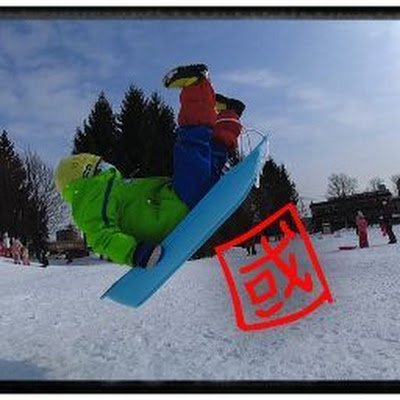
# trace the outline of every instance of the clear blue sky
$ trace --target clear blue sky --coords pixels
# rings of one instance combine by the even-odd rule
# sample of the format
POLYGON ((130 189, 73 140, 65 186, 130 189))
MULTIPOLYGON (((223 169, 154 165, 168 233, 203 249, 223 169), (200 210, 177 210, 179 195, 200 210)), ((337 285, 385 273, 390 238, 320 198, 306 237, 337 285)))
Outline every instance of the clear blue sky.
POLYGON ((393 21, 233 20, 64 20, 23 21, 0 20, 0 129, 7 129, 20 150, 29 147, 37 151, 44 160, 54 166, 58 159, 70 152, 76 127, 82 125, 100 91, 104 91, 117 112, 124 92, 132 82, 149 93, 157 90, 166 102, 177 109, 178 92, 164 89, 160 83, 164 73, 176 65, 197 62, 208 64, 216 91, 239 98, 248 106, 243 118, 245 125, 272 132, 271 152, 273 157, 286 165, 301 195, 307 197, 322 198, 326 195, 327 178, 331 173, 344 172, 359 179, 359 188, 364 189, 371 177, 380 176, 388 183, 391 175, 400 172, 400 110, 400 22, 393 21))

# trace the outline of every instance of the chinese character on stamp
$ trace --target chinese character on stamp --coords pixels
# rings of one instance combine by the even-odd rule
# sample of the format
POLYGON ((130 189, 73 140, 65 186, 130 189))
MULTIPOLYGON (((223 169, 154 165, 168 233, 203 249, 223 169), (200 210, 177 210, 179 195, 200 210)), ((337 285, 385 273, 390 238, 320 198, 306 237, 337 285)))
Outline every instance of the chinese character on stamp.
POLYGON ((216 247, 216 252, 230 291, 237 323, 239 328, 247 331, 264 329, 274 327, 296 321, 309 314, 322 305, 326 301, 331 303, 333 299, 326 279, 310 239, 294 205, 289 204, 244 234, 226 243, 216 247), (261 253, 247 265, 228 264, 226 253, 235 247, 242 246, 248 241, 259 237, 261 253), (271 227, 275 227, 275 232, 279 232, 280 241, 271 245, 267 232, 271 227))

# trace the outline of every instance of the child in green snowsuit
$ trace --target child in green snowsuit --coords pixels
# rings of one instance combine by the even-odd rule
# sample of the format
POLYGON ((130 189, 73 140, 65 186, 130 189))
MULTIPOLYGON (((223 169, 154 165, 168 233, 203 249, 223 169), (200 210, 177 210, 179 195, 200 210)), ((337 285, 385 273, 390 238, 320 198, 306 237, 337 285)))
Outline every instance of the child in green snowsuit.
POLYGON ((165 86, 182 88, 181 97, 181 108, 178 120, 180 126, 177 132, 177 140, 174 151, 174 174, 173 178, 163 177, 141 178, 130 180, 124 179, 116 168, 106 163, 98 156, 91 154, 80 154, 61 160, 56 171, 56 184, 64 200, 70 203, 74 222, 85 233, 88 243, 95 252, 106 256, 114 262, 125 265, 146 267, 154 265, 162 255, 162 249, 159 244, 168 235, 211 188, 219 178, 229 152, 236 146, 236 141, 241 129, 239 118, 244 109, 244 104, 236 100, 217 95, 220 112, 216 112, 216 97, 208 77, 208 71, 204 64, 177 67, 165 76, 164 82, 165 86))

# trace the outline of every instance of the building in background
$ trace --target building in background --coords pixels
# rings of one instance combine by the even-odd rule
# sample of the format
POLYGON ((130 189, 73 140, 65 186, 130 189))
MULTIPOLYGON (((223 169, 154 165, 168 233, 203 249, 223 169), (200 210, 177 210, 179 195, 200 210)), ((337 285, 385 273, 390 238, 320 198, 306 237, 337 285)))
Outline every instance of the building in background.
POLYGON ((312 215, 312 231, 329 233, 344 228, 355 228, 355 217, 358 210, 361 210, 367 219, 369 224, 376 224, 380 223, 380 217, 382 214, 382 201, 385 200, 392 204, 393 212, 393 219, 395 223, 400 223, 400 197, 393 197, 390 191, 383 185, 378 191, 359 193, 347 197, 330 199, 328 201, 315 203, 311 202, 310 207, 312 215))
POLYGON ((66 229, 60 230, 56 232, 56 240, 47 243, 50 254, 60 255, 64 255, 68 260, 72 260, 73 258, 86 257, 89 253, 85 241, 82 237, 79 231, 70 224, 66 229))

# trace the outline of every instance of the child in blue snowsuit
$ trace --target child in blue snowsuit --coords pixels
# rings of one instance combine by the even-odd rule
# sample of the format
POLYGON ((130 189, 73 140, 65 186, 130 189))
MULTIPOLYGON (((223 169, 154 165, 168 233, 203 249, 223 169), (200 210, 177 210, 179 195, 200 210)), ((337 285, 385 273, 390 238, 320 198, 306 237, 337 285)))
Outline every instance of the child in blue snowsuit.
POLYGON ((169 88, 174 87, 182 88, 180 95, 180 109, 178 119, 179 127, 177 131, 177 139, 174 151, 174 166, 173 187, 181 199, 192 209, 219 179, 230 152, 234 151, 237 146, 237 139, 241 132, 241 125, 239 119, 245 107, 243 103, 237 100, 227 98, 219 94, 216 95, 209 79, 207 67, 203 64, 180 67, 169 72, 164 79, 164 85, 169 88))
POLYGON ((178 119, 177 139, 174 150, 174 172, 171 183, 169 179, 164 177, 144 178, 126 182, 115 168, 108 169, 97 155, 79 154, 61 161, 56 171, 56 183, 65 200, 70 202, 75 222, 85 233, 89 243, 95 251, 123 264, 146 267, 154 265, 162 255, 162 249, 159 244, 177 225, 193 207, 197 204, 219 179, 229 153, 235 149, 241 129, 239 118, 244 109, 244 104, 239 101, 216 94, 208 78, 208 71, 205 65, 200 64, 179 67, 169 72, 164 79, 164 85, 168 88, 180 88, 180 109, 178 119), (219 112, 215 111, 218 104, 219 112))
MULTIPOLYGON (((237 147, 237 140, 242 128, 239 120, 246 106, 241 101, 223 96, 215 93, 209 78, 207 66, 203 64, 194 64, 175 68, 165 75, 163 82, 166 88, 180 88, 180 109, 178 117, 179 126, 174 151, 174 172, 172 185, 179 198, 191 209, 198 203, 220 178, 222 171, 230 153, 234 152, 237 147)), ((148 254, 155 250, 150 246, 143 245, 144 259, 148 259, 148 254)))

